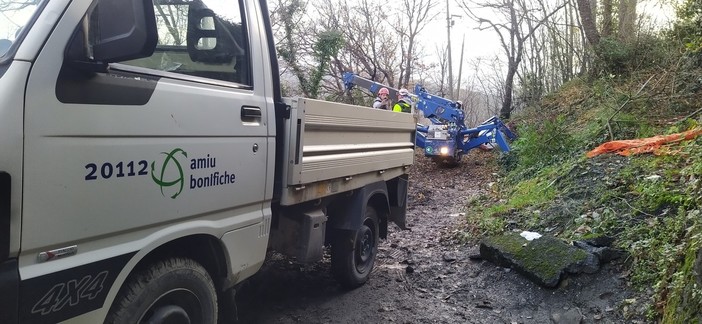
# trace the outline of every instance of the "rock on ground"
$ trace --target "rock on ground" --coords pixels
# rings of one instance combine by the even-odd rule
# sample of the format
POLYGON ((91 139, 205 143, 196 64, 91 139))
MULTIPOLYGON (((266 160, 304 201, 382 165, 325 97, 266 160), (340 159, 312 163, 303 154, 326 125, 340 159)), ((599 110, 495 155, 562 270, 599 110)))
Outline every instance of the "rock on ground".
POLYGON ((599 269, 600 263, 598 258, 593 254, 572 245, 567 244, 563 241, 552 236, 543 236, 530 241, 515 233, 510 232, 502 235, 484 238, 480 244, 480 254, 482 258, 500 266, 511 268, 543 287, 550 288, 556 287, 567 273, 576 274, 583 273, 594 273, 599 269))

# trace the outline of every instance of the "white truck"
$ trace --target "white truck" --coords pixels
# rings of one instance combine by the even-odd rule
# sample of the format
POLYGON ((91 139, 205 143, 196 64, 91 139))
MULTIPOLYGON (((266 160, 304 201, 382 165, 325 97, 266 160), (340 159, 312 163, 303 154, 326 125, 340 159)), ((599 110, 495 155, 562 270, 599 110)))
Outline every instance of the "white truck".
POLYGON ((310 99, 281 97, 277 62, 266 0, 0 0, 0 323, 217 323, 232 306, 235 286, 259 270, 269 247, 293 256, 300 262, 317 262, 329 246, 332 272, 344 287, 354 288, 366 282, 374 264, 379 238, 385 237, 390 221, 404 227, 409 168, 413 162, 415 122, 411 115, 310 99))

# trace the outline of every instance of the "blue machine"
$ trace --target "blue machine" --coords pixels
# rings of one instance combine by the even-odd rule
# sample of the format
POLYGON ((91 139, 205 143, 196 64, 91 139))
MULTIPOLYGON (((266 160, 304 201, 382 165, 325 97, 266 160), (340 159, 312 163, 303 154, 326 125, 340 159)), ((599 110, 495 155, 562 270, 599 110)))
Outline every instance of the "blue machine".
MULTIPOLYGON (((491 147, 498 146, 501 150, 506 152, 510 149, 505 137, 512 139, 516 137, 506 125, 495 115, 475 128, 470 128, 465 125, 465 116, 461 106, 456 102, 429 93, 420 85, 416 85, 414 91, 414 105, 415 109, 422 112, 424 116, 431 121, 430 125, 417 124, 417 132, 416 145, 424 150, 424 155, 431 158, 437 163, 454 166, 459 163, 463 155, 468 153, 471 149, 479 147, 491 147)), ((343 77, 346 89, 349 90, 355 86, 359 86, 376 94, 383 85, 371 80, 360 77, 350 72, 345 72, 343 77)), ((392 98, 396 98, 397 90, 387 86, 392 98)))

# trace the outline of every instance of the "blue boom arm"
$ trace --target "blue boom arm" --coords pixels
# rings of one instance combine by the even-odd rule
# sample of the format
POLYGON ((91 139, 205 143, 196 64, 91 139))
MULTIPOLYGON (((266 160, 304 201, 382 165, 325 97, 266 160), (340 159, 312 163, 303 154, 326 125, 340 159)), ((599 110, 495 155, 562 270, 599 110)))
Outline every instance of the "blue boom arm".
POLYGON ((464 112, 458 106, 456 102, 440 97, 429 94, 419 83, 415 87, 415 94, 419 99, 416 105, 417 109, 423 112, 424 116, 425 117, 432 121, 433 124, 445 124, 453 122, 460 128, 466 128, 464 121, 464 112))
POLYGON ((493 116, 475 128, 463 129, 458 133, 459 137, 465 138, 467 136, 468 140, 463 143, 463 150, 467 151, 471 149, 490 142, 494 139, 494 140, 501 150, 506 152, 510 150, 509 146, 505 138, 506 137, 513 141, 516 137, 512 131, 497 117, 493 116))
POLYGON ((391 87, 386 86, 382 84, 372 80, 358 76, 351 72, 345 72, 342 77, 346 90, 348 91, 357 86, 370 91, 373 95, 377 95, 379 90, 383 87, 387 88, 389 91, 389 97, 392 99, 396 99, 397 97, 398 90, 391 87))

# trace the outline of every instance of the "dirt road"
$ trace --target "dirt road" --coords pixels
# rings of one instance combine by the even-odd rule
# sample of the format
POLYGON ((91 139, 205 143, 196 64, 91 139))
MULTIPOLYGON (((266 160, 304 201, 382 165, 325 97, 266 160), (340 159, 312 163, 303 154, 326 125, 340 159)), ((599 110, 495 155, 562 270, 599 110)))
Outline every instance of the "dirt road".
POLYGON ((558 289, 542 289, 515 272, 471 257, 479 253, 476 243, 460 244, 454 239, 455 233, 463 228, 465 203, 469 198, 487 190, 494 177, 494 152, 473 151, 455 169, 439 168, 418 153, 412 170, 408 209, 408 224, 412 229, 404 232, 393 226, 387 240, 381 242, 377 263, 368 284, 351 291, 342 290, 331 276, 329 258, 310 266, 298 265, 279 255, 271 255, 261 271, 239 290, 236 296, 240 323, 603 323, 641 322, 643 311, 627 306, 635 297, 621 277, 618 264, 608 264, 594 275, 581 275, 564 280, 558 289))

